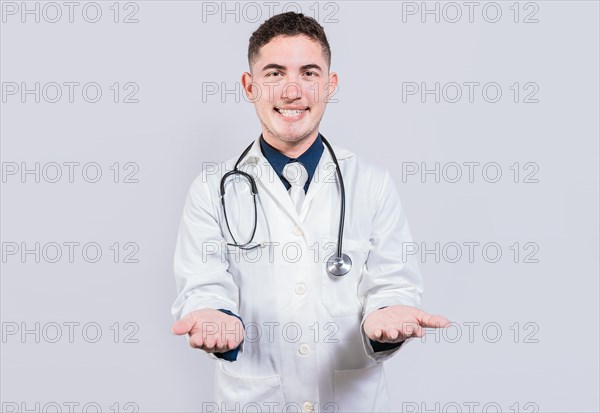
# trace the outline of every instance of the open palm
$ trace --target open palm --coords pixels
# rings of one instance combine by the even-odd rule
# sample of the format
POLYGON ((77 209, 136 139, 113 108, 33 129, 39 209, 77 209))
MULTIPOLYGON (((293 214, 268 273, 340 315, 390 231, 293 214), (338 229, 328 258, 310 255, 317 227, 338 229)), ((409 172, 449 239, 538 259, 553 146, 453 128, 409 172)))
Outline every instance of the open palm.
POLYGON ((405 340, 410 337, 422 337, 425 333, 423 328, 440 328, 448 326, 451 322, 446 318, 440 315, 435 315, 429 314, 418 308, 404 305, 397 305, 384 308, 371 312, 365 321, 363 328, 366 334, 370 339, 380 342, 395 343, 405 340))
POLYGON ((220 311, 212 309, 201 309, 190 313, 172 325, 171 330, 174 334, 178 335, 189 334, 189 344, 194 348, 198 348, 210 353, 222 353, 237 348, 243 339, 243 326, 239 319, 220 311))

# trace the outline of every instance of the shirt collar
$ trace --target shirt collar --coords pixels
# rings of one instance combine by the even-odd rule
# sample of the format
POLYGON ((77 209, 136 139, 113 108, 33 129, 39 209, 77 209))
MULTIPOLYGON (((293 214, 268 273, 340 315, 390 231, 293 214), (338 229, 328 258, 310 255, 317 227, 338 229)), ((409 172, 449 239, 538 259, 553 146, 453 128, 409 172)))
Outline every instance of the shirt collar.
POLYGON ((260 140, 261 151, 281 179, 283 171, 285 166, 289 161, 294 160, 301 162, 308 172, 307 187, 310 182, 324 150, 320 132, 312 145, 303 153, 297 158, 290 158, 279 151, 266 142, 261 133, 260 140))

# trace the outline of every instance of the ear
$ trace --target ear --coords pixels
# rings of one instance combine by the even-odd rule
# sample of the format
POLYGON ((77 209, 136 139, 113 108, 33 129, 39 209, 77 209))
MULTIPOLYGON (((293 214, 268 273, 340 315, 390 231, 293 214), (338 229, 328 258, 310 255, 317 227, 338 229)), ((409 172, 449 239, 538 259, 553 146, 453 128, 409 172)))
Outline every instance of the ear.
POLYGON ((328 77, 327 88, 326 102, 329 102, 329 98, 335 93, 339 82, 338 76, 336 72, 330 72, 328 77))
POLYGON ((255 86, 252 81, 252 77, 251 73, 245 72, 242 75, 241 79, 241 83, 248 99, 251 102, 255 100, 254 98, 257 91, 254 90, 254 86, 255 86))

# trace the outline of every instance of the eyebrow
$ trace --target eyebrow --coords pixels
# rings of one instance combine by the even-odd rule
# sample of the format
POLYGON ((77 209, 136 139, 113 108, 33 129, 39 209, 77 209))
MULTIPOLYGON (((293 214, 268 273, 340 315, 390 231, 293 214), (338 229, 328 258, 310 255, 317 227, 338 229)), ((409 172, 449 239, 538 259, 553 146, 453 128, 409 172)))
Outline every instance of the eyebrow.
MULTIPOLYGON (((271 69, 286 70, 286 67, 278 64, 272 63, 265 65, 261 71, 265 71, 271 69)), ((300 67, 301 72, 302 71, 310 69, 316 69, 322 72, 322 68, 319 65, 315 64, 308 64, 300 67)))

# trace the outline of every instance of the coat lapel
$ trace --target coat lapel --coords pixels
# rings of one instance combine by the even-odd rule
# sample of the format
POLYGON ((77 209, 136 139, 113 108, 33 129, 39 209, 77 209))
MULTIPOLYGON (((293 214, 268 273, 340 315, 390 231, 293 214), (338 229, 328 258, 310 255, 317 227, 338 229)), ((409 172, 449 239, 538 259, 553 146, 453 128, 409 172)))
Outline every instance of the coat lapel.
MULTIPOLYGON (((335 163, 326 145, 324 144, 324 151, 318 164, 307 192, 305 200, 303 204, 301 216, 303 220, 311 201, 312 203, 324 188, 333 187, 339 195, 340 190, 335 163)), ((333 150, 340 165, 340 168, 343 168, 343 161, 351 156, 351 152, 345 149, 332 145, 333 150)))
POLYGON ((254 142, 252 147, 246 156, 240 162, 238 169, 248 173, 253 176, 256 182, 259 195, 266 193, 280 208, 293 219, 296 224, 300 224, 299 216, 285 187, 268 161, 264 156, 260 148, 260 135, 254 142))

